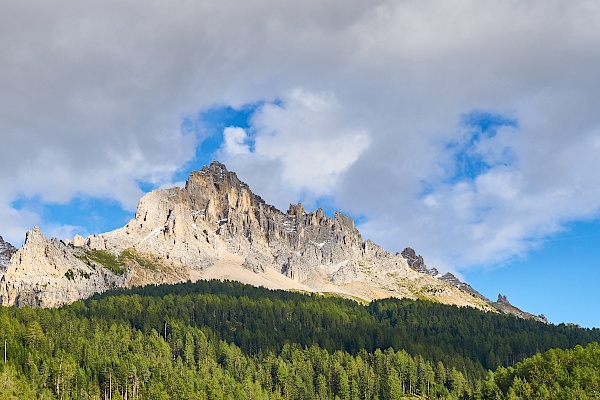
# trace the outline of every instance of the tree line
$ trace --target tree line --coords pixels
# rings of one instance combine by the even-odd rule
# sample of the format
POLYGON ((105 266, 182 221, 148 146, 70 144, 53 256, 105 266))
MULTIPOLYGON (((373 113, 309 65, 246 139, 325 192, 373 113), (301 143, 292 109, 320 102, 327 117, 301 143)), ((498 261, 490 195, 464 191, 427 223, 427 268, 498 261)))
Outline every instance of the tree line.
MULTIPOLYGON (((387 399, 413 398, 444 399, 593 398, 600 391, 600 349, 596 343, 581 347, 599 331, 519 321, 511 317, 438 305, 434 303, 391 299, 366 305, 338 298, 266 290, 230 282, 200 282, 169 286, 159 286, 103 295, 57 309, 41 309, 0 307, 0 345, 4 345, 0 366, 0 398, 39 399, 387 399), (485 346, 505 345, 511 355, 505 366, 486 368, 485 346), (565 350, 555 349, 540 353, 553 340, 560 344, 579 342, 565 350), (529 358, 520 357, 531 350, 536 354, 529 358), (515 330, 516 338, 510 336, 510 328, 515 330)), ((500 364, 504 361, 488 354, 486 358, 500 364)), ((492 347, 494 354, 503 352, 492 347)))
POLYGON ((128 291, 118 290, 97 296, 85 302, 80 312, 89 317, 99 315, 114 321, 127 321, 144 332, 154 329, 160 330, 165 321, 170 320, 202 328, 210 328, 210 333, 217 338, 236 344, 245 354, 254 355, 260 350, 271 350, 278 354, 284 344, 298 344, 304 347, 317 345, 331 352, 342 350, 355 356, 361 349, 370 352, 391 347, 457 368, 475 378, 483 378, 487 372, 501 366, 508 367, 525 358, 553 348, 569 348, 600 340, 600 329, 584 329, 568 325, 550 325, 509 315, 485 312, 468 307, 461 308, 429 301, 389 298, 365 304, 343 298, 260 288, 235 282, 200 281, 171 285, 148 286, 128 291))

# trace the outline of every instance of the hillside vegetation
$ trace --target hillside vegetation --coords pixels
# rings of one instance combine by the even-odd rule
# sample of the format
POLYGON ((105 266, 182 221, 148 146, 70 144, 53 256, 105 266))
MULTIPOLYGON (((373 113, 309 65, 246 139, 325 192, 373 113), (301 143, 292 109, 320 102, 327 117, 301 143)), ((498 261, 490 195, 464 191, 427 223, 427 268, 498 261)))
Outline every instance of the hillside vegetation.
POLYGON ((5 344, 5 358, 0 365, 0 398, 44 399, 392 399, 405 397, 454 399, 597 398, 600 388, 599 345, 600 331, 562 325, 555 326, 464 308, 451 307, 429 302, 388 299, 365 305, 345 299, 262 289, 231 282, 202 281, 171 286, 159 286, 109 293, 58 309, 0 308, 0 344, 5 344))

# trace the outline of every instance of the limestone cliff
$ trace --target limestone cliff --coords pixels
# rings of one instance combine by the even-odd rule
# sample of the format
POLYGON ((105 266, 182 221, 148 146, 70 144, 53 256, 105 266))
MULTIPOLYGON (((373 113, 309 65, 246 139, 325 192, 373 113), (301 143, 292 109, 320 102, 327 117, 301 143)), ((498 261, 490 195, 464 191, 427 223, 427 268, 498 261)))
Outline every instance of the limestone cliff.
POLYGON ((0 303, 6 305, 52 307, 72 302, 91 295, 122 284, 122 280, 99 264, 87 264, 76 256, 77 252, 55 239, 48 240, 36 226, 35 228, 27 233, 24 245, 13 256, 4 276, 0 280, 0 303))
POLYGON ((421 273, 410 266, 404 256, 388 252, 371 241, 364 241, 350 218, 340 213, 328 218, 321 209, 311 212, 305 211, 301 204, 291 205, 285 213, 267 204, 233 173, 216 161, 209 166, 191 174, 185 187, 152 191, 140 200, 135 217, 124 227, 111 232, 86 238, 78 237, 66 243, 47 239, 36 229, 29 233, 25 245, 13 258, 0 284, 0 298, 3 304, 28 304, 51 306, 70 302, 114 286, 127 286, 212 278, 232 279, 273 288, 335 293, 368 300, 390 296, 429 299, 449 304, 464 305, 490 310, 494 309, 483 300, 434 277, 436 273, 421 273))

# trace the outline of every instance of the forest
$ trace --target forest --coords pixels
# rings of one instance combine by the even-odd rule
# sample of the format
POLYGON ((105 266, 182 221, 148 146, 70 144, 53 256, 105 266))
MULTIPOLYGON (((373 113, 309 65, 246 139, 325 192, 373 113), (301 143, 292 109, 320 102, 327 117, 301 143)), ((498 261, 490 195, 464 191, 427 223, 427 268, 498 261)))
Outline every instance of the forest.
POLYGON ((566 325, 550 325, 509 316, 417 300, 387 299, 365 304, 339 297, 269 290, 233 282, 200 281, 114 291, 56 309, 0 307, 0 341, 4 356, 0 365, 0 399, 7 399, 432 399, 600 399, 600 330, 566 325))

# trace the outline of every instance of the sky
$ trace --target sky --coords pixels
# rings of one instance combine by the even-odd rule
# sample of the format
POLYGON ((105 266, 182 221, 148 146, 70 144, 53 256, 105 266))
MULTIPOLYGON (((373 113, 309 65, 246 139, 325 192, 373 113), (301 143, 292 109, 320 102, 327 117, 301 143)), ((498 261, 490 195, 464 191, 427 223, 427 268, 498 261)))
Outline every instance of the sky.
POLYGON ((0 235, 18 247, 35 224, 47 235, 61 238, 100 233, 123 226, 133 215, 139 198, 152 189, 181 185, 191 172, 216 159, 224 163, 264 199, 285 212, 290 203, 302 202, 306 209, 340 210, 354 218, 362 235, 395 253, 412 246, 430 267, 455 273, 493 301, 501 292, 515 305, 534 314, 544 313, 552 323, 573 323, 586 327, 600 327, 600 291, 596 289, 600 274, 600 7, 599 1, 522 0, 288 1, 283 0, 147 2, 128 0, 95 2, 34 0, 25 2, 1 1, 0 31, 0 235))

